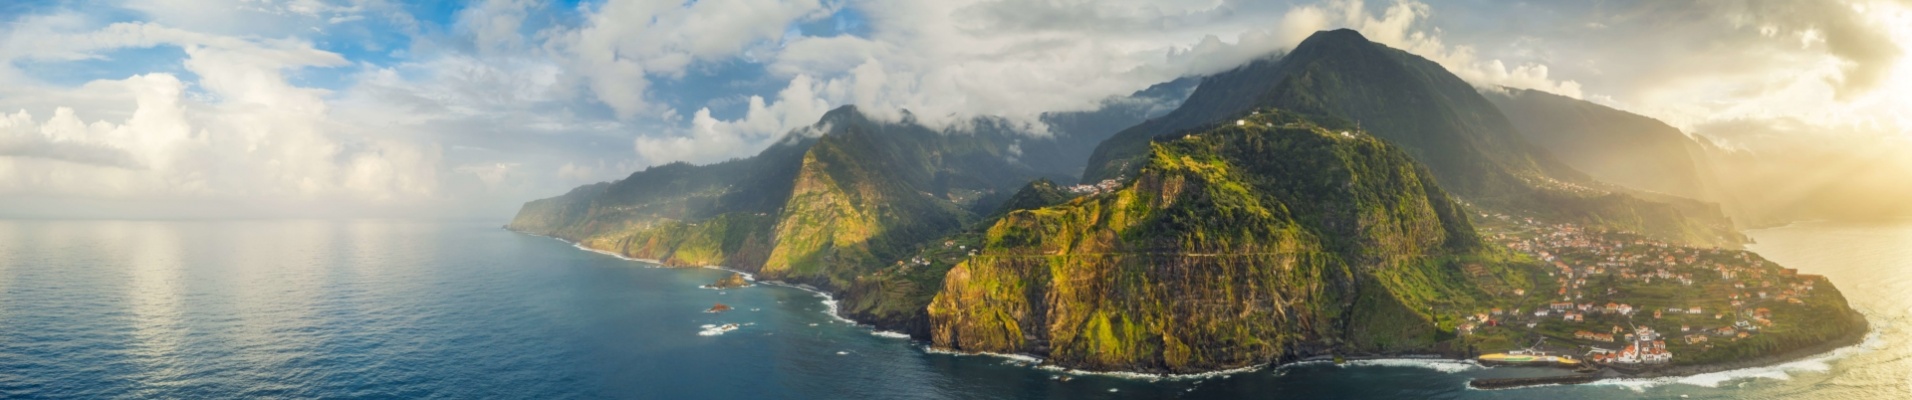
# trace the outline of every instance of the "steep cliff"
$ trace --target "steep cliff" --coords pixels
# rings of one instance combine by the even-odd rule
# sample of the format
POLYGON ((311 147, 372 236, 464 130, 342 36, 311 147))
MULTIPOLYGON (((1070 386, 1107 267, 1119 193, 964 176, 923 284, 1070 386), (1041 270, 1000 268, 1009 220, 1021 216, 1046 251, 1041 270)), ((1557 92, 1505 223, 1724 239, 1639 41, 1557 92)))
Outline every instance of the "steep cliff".
MULTIPOLYGON (((1463 213, 1407 154, 1350 126, 1323 126, 1286 112, 1259 112, 1234 124, 1152 141, 1127 187, 1049 207, 1011 212, 986 230, 981 253, 954 266, 928 309, 935 344, 968 351, 1033 353, 1062 365, 1087 369, 1190 372, 1251 365, 1332 352, 1384 353, 1440 351, 1451 333, 1430 310, 1471 304, 1484 293, 1462 273, 1461 264, 1488 256, 1463 213)), ((1488 263, 1492 270, 1503 270, 1503 263, 1488 263)))
POLYGON ((589 247, 676 266, 721 265, 757 273, 765 278, 800 282, 835 291, 847 289, 863 271, 895 261, 919 244, 948 234, 993 210, 1022 183, 1059 175, 1019 161, 1018 156, 1049 159, 1054 146, 1022 148, 1024 134, 981 126, 965 130, 936 131, 914 122, 906 114, 901 121, 874 120, 849 106, 827 113, 817 124, 797 132, 754 157, 703 166, 671 164, 640 171, 621 181, 584 186, 562 196, 528 202, 508 228, 580 242, 589 247))

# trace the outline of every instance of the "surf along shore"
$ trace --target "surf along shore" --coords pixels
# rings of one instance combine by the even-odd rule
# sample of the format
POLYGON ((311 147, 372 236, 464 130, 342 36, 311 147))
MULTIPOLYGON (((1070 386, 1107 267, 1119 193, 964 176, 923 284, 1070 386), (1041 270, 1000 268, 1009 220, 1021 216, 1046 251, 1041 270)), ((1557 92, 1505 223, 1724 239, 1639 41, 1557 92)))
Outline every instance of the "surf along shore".
MULTIPOLYGON (((1872 331, 1868 320, 1864 329, 1854 330, 1834 340, 1751 358, 1699 365, 1653 366, 1634 368, 1598 364, 1598 372, 1569 372, 1562 375, 1491 380, 1479 379, 1485 386, 1474 386, 1483 389, 1502 389, 1541 385, 1586 384, 1608 381, 1681 377, 1771 367, 1821 356, 1831 355, 1838 350, 1861 345, 1872 331)), ((996 357, 1024 366, 1081 376, 1106 376, 1130 379, 1155 380, 1201 379, 1309 364, 1400 361, 1405 362, 1435 362, 1468 364, 1473 367, 1453 369, 1433 368, 1451 373, 1480 368, 1493 368, 1477 363, 1472 354, 1355 354, 1331 356, 1317 356, 1201 373, 1179 374, 1132 371, 1095 371, 1071 369, 1047 364, 1043 357, 1027 354, 969 353, 934 347, 915 338, 908 338, 912 342, 922 343, 921 349, 930 353, 996 357)), ((895 337, 893 333, 879 326, 845 317, 839 313, 835 295, 814 286, 771 280, 759 280, 751 273, 723 266, 707 265, 667 265, 656 260, 634 258, 552 236, 512 230, 517 233, 554 239, 585 251, 611 256, 619 259, 653 264, 659 268, 705 268, 733 272, 743 275, 747 281, 802 290, 817 295, 826 307, 825 313, 836 319, 867 329, 880 336, 895 337)))

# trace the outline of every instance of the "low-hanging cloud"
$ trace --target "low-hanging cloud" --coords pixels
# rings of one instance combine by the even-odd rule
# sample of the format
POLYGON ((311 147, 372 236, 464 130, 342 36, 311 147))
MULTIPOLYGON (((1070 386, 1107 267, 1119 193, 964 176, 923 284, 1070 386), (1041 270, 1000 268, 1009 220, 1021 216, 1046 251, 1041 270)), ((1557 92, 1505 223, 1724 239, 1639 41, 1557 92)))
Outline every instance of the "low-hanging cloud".
MULTIPOLYGON (((61 196, 134 199, 165 198, 188 202, 212 199, 329 197, 374 202, 429 198, 436 194, 439 153, 433 144, 400 141, 331 118, 323 91, 292 84, 284 72, 300 68, 344 65, 344 58, 300 40, 245 38, 216 35, 145 23, 114 23, 90 30, 72 14, 15 21, 0 48, 5 60, 86 60, 127 48, 176 47, 185 54, 180 66, 198 78, 190 83, 171 73, 153 73, 90 82, 78 89, 91 99, 84 110, 56 104, 50 117, 40 122, 28 110, 14 112, 0 126, 0 195, 61 196)), ((18 81, 3 95, 16 101, 38 97, 79 99, 58 88, 18 81)))
POLYGON ((1891 19, 1907 7, 1877 0, 1650 2, 1459 4, 1396 0, 1330 0, 1287 3, 1239 0, 890 1, 886 0, 610 0, 571 7, 544 0, 488 0, 470 3, 443 24, 385 0, 328 0, 246 3, 245 7, 167 0, 138 0, 101 6, 129 9, 125 19, 62 10, 12 17, 0 31, 0 144, 0 195, 47 195, 198 200, 259 198, 338 199, 338 203, 486 203, 502 209, 579 184, 621 177, 635 169, 675 161, 705 163, 754 154, 838 106, 853 105, 880 118, 900 118, 904 109, 924 124, 958 131, 975 116, 1041 136, 1043 113, 1095 109, 1114 97, 1177 78, 1215 73, 1282 52, 1320 29, 1354 28, 1372 40, 1426 57, 1478 86, 1532 88, 1601 102, 1691 128, 1713 121, 1788 118, 1813 127, 1861 127, 1889 132, 1912 124, 1888 108, 1912 98, 1912 79, 1898 73, 1906 44, 1893 41, 1891 19), (177 49, 181 55, 142 70, 75 83, 46 82, 21 65, 107 64, 130 49, 177 49), (797 28, 854 14, 852 33, 797 28), (755 86, 683 84, 740 73, 755 86), (375 40, 383 35, 404 36, 400 44, 375 40), (735 91, 686 96, 686 90, 735 91))
POLYGON ((88 127, 77 119, 70 108, 59 108, 51 121, 44 125, 37 122, 31 114, 23 111, 0 118, 0 157, 23 157, 62 161, 87 165, 128 169, 146 169, 145 165, 126 150, 108 144, 89 140, 88 127))
MULTIPOLYGON (((753 100, 744 117, 728 121, 713 119, 705 109, 694 114, 687 133, 640 137, 635 144, 646 162, 709 161, 748 155, 788 131, 811 123, 832 105, 854 104, 867 113, 895 120, 907 109, 917 121, 945 129, 979 116, 998 117, 1035 135, 1047 131, 1038 119, 1046 112, 1091 110, 1107 99, 1177 78, 1217 73, 1286 50, 1317 31, 1344 27, 1361 30, 1375 41, 1429 56, 1476 84, 1540 89, 1579 97, 1579 84, 1554 78, 1545 64, 1507 62, 1478 56, 1468 47, 1446 45, 1438 31, 1424 26, 1432 10, 1428 5, 1407 0, 1374 10, 1361 1, 1335 1, 1289 7, 1242 1, 1187 2, 1138 0, 1029 2, 989 1, 893 2, 865 1, 846 3, 871 20, 868 35, 781 37, 776 48, 754 48, 749 57, 763 61, 772 74, 790 79, 790 86, 774 98, 753 100)), ((597 95, 631 103, 643 98, 644 88, 592 86, 597 95)), ((785 13, 791 22, 814 14, 785 13)), ((643 84, 622 78, 615 85, 643 84)))

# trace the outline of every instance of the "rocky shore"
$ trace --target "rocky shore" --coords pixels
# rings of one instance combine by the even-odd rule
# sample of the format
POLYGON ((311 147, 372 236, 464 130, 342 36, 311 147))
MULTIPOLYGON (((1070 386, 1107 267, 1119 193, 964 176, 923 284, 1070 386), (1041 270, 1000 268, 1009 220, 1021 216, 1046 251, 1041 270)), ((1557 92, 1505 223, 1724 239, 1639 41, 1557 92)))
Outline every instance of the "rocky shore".
MULTIPOLYGON (((1611 379, 1636 379, 1687 376, 1726 371, 1773 366, 1808 358, 1862 343, 1870 331, 1869 322, 1834 340, 1768 355, 1722 363, 1630 369, 1608 366, 1597 373, 1575 373, 1529 379, 1533 383, 1518 379, 1505 382, 1485 382, 1495 388, 1509 388, 1547 384, 1582 384, 1611 379)), ((1406 354, 1391 354, 1323 355, 1290 358, 1262 365, 1273 368, 1286 365, 1319 362, 1337 362, 1371 360, 1422 360, 1473 361, 1471 352, 1452 349, 1441 349, 1441 351, 1406 354)), ((921 328, 892 322, 867 320, 854 315, 831 313, 841 319, 881 330, 897 330, 910 333, 913 340, 923 340, 922 333, 908 328, 921 328)), ((1174 376, 1201 376, 1209 373, 1180 374, 1165 370, 1119 371, 1084 371, 1079 372, 1106 374, 1144 375, 1161 377, 1174 376)), ((719 289, 749 286, 748 282, 741 273, 732 273, 705 288, 719 289)), ((786 285, 833 297, 844 295, 801 284, 786 285)), ((706 312, 729 311, 729 306, 718 304, 706 312)), ((1258 369, 1253 366, 1209 372, 1210 373, 1258 369)), ((580 249, 599 252, 604 251, 577 245, 580 249)))
POLYGON ((1774 366, 1826 354, 1838 349, 1861 344, 1871 332, 1869 322, 1834 340, 1767 355, 1729 362, 1700 365, 1668 366, 1648 369, 1628 370, 1617 368, 1611 368, 1620 373, 1622 378, 1648 378, 1686 376, 1733 370, 1774 366))
POLYGON ((709 285, 705 285, 704 288, 717 289, 729 289, 747 286, 748 283, 741 273, 732 272, 732 273, 709 285))
POLYGON ((1869 323, 1834 340, 1767 355, 1728 362, 1698 365, 1665 366, 1638 368, 1630 368, 1615 366, 1603 366, 1598 373, 1575 373, 1551 376, 1523 378, 1479 379, 1470 382, 1470 386, 1481 389, 1501 389, 1543 385, 1584 384, 1613 379, 1645 379, 1667 377, 1680 377, 1719 372, 1775 366, 1827 354, 1842 348, 1861 344, 1870 333, 1869 323))
POLYGON ((1503 389, 1529 386, 1550 385, 1563 385, 1592 383, 1602 378, 1598 375, 1589 373, 1574 373, 1576 374, 1554 376, 1519 378, 1503 378, 1477 379, 1469 382, 1469 386, 1480 389, 1503 389))

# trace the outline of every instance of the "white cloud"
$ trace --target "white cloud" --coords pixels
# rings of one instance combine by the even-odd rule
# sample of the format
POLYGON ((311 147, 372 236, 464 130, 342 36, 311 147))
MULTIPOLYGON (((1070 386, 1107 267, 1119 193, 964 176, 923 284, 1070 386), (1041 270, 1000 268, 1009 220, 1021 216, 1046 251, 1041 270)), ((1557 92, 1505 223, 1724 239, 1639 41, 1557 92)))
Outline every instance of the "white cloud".
POLYGON ((1508 61, 1480 56, 1472 46, 1447 44, 1438 29, 1430 29, 1425 22, 1434 11, 1428 4, 1403 0, 1378 11, 1378 16, 1368 10, 1365 2, 1356 0, 1332 0, 1323 5, 1302 6, 1292 13, 1285 23, 1318 29, 1346 27, 1357 30, 1370 40, 1410 52, 1436 62, 1463 79, 1482 87, 1506 86, 1541 90, 1576 98, 1583 97, 1579 82, 1552 77, 1548 65, 1532 62, 1524 62, 1511 65, 1508 61))
POLYGON ((459 21, 472 33, 474 42, 481 52, 487 52, 517 49, 525 45, 525 36, 521 31, 530 9, 539 4, 532 0, 486 0, 459 12, 459 21))
MULTIPOLYGON (((1360 30, 1372 40, 1422 54, 1480 85, 1536 88, 1579 97, 1578 83, 1556 79, 1545 64, 1508 62, 1479 56, 1469 47, 1444 44, 1439 31, 1425 26, 1432 9, 1423 3, 1404 1, 1376 10, 1359 1, 1338 1, 1293 7, 1273 7, 1253 2, 1221 1, 1137 1, 1023 2, 977 1, 902 2, 864 1, 849 4, 871 19, 869 36, 785 37, 780 50, 767 55, 769 71, 810 89, 768 100, 735 121, 717 121, 703 111, 692 118, 690 134, 638 138, 637 149, 646 161, 707 161, 745 155, 763 147, 779 133, 809 124, 821 111, 815 104, 851 104, 880 117, 896 118, 898 110, 908 110, 930 126, 949 127, 975 116, 999 116, 1035 135, 1045 131, 1037 118, 1044 112, 1092 109, 1105 99, 1180 77, 1219 72, 1291 47, 1317 31, 1345 27, 1360 30)), ((618 109, 636 109, 639 97, 627 96, 605 100, 618 109)), ((643 85, 642 79, 620 79, 612 84, 643 85)), ((644 75, 642 68, 632 67, 629 74, 644 75)))
MULTIPOLYGON (((82 91, 93 93, 103 112, 56 105, 49 119, 38 123, 31 113, 22 109, 5 119, 5 137, 15 145, 12 157, 0 157, 0 194, 141 199, 166 198, 185 200, 215 198, 328 196, 372 202, 429 197, 435 194, 438 154, 434 144, 392 141, 330 117, 323 90, 298 87, 288 82, 285 71, 306 67, 343 65, 344 59, 299 40, 244 38, 208 34, 146 23, 118 23, 87 31, 74 31, 73 18, 55 18, 16 25, 0 48, 5 61, 94 59, 102 52, 132 47, 175 46, 184 49, 183 68, 200 78, 191 85, 168 73, 145 74, 117 80, 97 80, 82 87, 82 91), (85 118, 116 114, 114 109, 131 110, 122 117, 85 122, 85 118)), ((7 92, 8 97, 63 92, 60 88, 19 81, 23 88, 7 92)))
POLYGON ((496 189, 514 174, 521 164, 515 163, 492 163, 459 166, 453 170, 459 172, 474 175, 489 188, 496 189))
POLYGON ((1320 29, 1355 28, 1373 40, 1427 57, 1477 85, 1535 88, 1615 105, 1689 127, 1710 122, 1781 119, 1811 126, 1906 132, 1912 89, 1912 68, 1900 61, 1912 35, 1912 15, 1896 4, 1851 0, 1833 6, 1756 0, 1699 3, 1471 4, 1335 0, 1296 5, 1240 0, 889 1, 885 0, 613 0, 564 10, 544 0, 490 0, 469 3, 446 27, 409 15, 401 4, 379 0, 132 0, 100 7, 128 7, 134 21, 108 24, 87 11, 17 16, 0 31, 0 194, 200 199, 320 199, 355 204, 430 202, 454 198, 511 205, 582 183, 618 178, 642 166, 674 161, 709 162, 754 154, 790 131, 808 127, 832 107, 852 104, 881 118, 896 118, 905 108, 930 125, 957 130, 970 116, 993 115, 1036 135, 1045 130, 1036 117, 1045 112, 1091 109, 1107 98, 1183 76, 1215 73, 1292 46, 1320 29), (121 49, 179 48, 184 58, 78 84, 40 81, 45 66, 115 63, 121 49), (858 35, 805 36, 796 24, 814 22, 853 8, 868 29, 858 35), (759 65, 768 72, 759 87, 710 89, 713 70, 751 70, 759 65), (344 82, 311 88, 310 77, 334 75, 344 82), (705 96, 659 90, 737 90, 705 96), (409 37, 404 43, 369 39, 395 34, 409 37))
POLYGON ((100 166, 134 169, 144 169, 144 164, 126 151, 94 138, 105 135, 88 132, 89 127, 77 119, 70 108, 59 108, 47 124, 42 125, 34 121, 34 117, 23 110, 0 119, 0 157, 30 157, 100 166))
POLYGON ((643 115, 663 116, 674 112, 647 99, 651 76, 681 77, 693 62, 748 57, 752 46, 763 46, 764 42, 781 36, 789 24, 800 19, 821 16, 826 9, 816 0, 708 0, 692 2, 665 0, 611 0, 592 10, 585 10, 585 23, 576 29, 560 31, 546 44, 574 76, 591 90, 596 99, 611 107, 622 119, 643 115))
POLYGON ((1481 24, 1449 27, 1477 48, 1495 50, 1498 56, 1546 66, 1548 76, 1571 76, 1586 98, 1662 120, 1689 130, 1716 122, 1790 120, 1815 128, 1795 130, 1805 135, 1828 131, 1879 130, 1907 132, 1912 125, 1903 122, 1904 104, 1912 104, 1912 68, 1904 61, 1912 40, 1912 6, 1902 2, 1855 0, 1816 2, 1731 0, 1703 2, 1627 1, 1565 4, 1558 10, 1515 9, 1478 11, 1477 19, 1519 21, 1501 26, 1481 24))
POLYGON ((243 36, 250 35, 278 37, 300 34, 329 25, 361 20, 370 10, 389 7, 384 0, 127 0, 119 5, 143 14, 149 22, 166 26, 187 27, 197 32, 226 36, 243 36))
POLYGON ((750 96, 745 117, 736 120, 724 121, 712 118, 708 108, 701 109, 693 115, 688 136, 640 136, 635 143, 635 150, 642 159, 654 163, 681 161, 705 163, 736 157, 742 152, 761 148, 766 144, 779 138, 793 129, 813 124, 831 108, 830 102, 820 98, 818 92, 823 88, 806 76, 800 75, 791 80, 787 87, 777 94, 778 102, 768 105, 761 96, 750 96))

